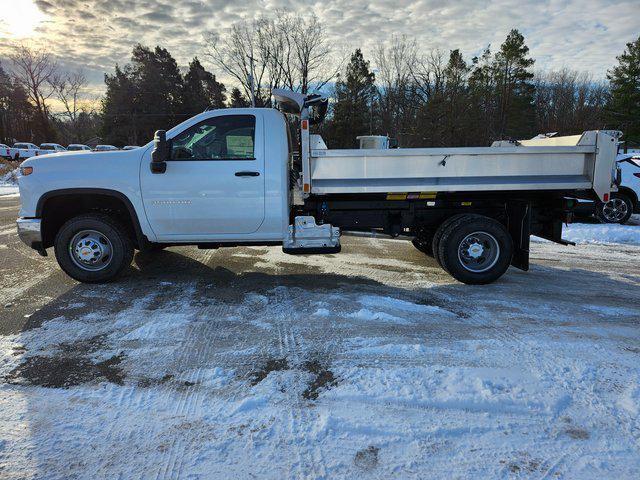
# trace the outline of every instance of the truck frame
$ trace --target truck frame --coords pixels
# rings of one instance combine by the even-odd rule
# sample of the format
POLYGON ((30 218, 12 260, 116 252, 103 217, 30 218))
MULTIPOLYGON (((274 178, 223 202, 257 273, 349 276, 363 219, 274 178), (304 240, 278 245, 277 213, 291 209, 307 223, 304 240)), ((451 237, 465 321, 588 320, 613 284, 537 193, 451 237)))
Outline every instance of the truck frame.
POLYGON ((529 241, 532 234, 564 245, 561 225, 571 221, 577 198, 607 201, 619 178, 615 163, 619 132, 591 131, 577 136, 494 143, 491 147, 339 150, 328 150, 320 137, 309 132, 312 125, 323 120, 328 101, 322 97, 275 89, 273 93, 280 109, 232 109, 205 112, 167 131, 157 131, 154 141, 135 151, 65 154, 52 163, 47 154, 24 162, 19 182, 23 203, 17 229, 24 242, 45 256, 47 247, 54 246, 57 260, 68 275, 86 283, 113 280, 131 261, 134 248, 150 251, 164 246, 193 244, 203 248, 245 245, 282 245, 285 254, 339 253, 341 232, 364 232, 412 238, 413 245, 461 282, 469 284, 491 283, 503 275, 510 265, 523 270, 529 269, 529 241), (294 115, 299 123, 299 153, 294 149, 291 132, 283 114, 294 115), (204 144, 226 154, 197 153, 204 144), (72 164, 73 171, 60 172, 72 164))

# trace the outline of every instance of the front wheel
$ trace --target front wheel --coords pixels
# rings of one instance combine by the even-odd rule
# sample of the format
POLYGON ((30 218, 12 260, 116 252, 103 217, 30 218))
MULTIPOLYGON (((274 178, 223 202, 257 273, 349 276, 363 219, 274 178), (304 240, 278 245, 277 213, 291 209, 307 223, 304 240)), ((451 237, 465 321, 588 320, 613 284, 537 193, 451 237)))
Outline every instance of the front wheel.
POLYGON ((623 224, 627 222, 633 213, 633 203, 629 197, 621 193, 614 193, 608 202, 598 202, 596 206, 596 215, 599 220, 604 223, 616 223, 623 224))
POLYGON ((488 284, 500 278, 506 271, 510 265, 513 252, 513 243, 510 235, 506 228, 499 222, 491 218, 479 215, 471 214, 462 216, 447 226, 440 239, 438 255, 444 269, 460 282, 467 284, 488 284))
POLYGON ((110 216, 98 213, 80 215, 69 220, 59 230, 55 238, 54 244, 56 259, 63 270, 71 277, 79 281, 87 283, 101 283, 109 281, 115 278, 131 263, 133 255, 133 245, 125 228, 110 216))

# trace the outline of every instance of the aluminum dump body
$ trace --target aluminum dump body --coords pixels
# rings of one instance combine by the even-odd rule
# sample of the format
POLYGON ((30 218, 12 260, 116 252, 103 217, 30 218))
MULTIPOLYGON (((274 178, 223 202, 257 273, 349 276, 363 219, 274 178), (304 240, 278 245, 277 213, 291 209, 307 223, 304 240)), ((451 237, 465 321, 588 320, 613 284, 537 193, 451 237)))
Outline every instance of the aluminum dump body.
POLYGON ((616 132, 604 131, 590 131, 578 136, 541 139, 518 142, 496 142, 492 147, 361 150, 340 150, 322 149, 310 150, 310 194, 320 194, 412 192, 567 190, 593 190, 602 198, 611 191, 617 149, 616 132))

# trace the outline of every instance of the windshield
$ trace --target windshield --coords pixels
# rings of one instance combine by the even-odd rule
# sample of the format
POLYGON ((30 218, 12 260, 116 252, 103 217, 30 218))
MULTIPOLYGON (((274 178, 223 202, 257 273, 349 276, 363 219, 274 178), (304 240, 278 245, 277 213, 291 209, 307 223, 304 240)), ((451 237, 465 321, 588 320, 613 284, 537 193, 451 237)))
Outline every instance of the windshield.
POLYGON ((40 149, 45 150, 55 150, 55 147, 52 145, 41 145, 40 149))
POLYGON ((67 149, 71 151, 83 150, 83 147, 78 145, 69 145, 67 149))
POLYGON ((16 143, 14 146, 15 148, 24 149, 30 148, 28 144, 20 143, 16 143))

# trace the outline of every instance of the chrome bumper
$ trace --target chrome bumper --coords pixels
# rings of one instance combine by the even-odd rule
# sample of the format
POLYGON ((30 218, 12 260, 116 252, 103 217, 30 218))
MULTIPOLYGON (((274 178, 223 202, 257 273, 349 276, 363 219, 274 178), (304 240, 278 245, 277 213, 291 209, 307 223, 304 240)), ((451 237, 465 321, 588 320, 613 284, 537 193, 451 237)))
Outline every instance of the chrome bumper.
POLYGON ((43 248, 41 232, 41 219, 31 218, 18 218, 16 222, 18 235, 21 240, 28 246, 38 251, 42 255, 46 256, 46 250, 43 248))

